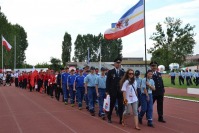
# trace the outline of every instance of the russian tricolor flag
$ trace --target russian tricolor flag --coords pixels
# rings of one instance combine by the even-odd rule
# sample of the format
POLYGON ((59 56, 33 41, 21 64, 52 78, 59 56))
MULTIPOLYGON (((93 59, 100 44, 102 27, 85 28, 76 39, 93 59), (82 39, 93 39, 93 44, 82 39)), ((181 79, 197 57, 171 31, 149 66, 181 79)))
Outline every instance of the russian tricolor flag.
POLYGON ((10 51, 12 47, 6 40, 2 35, 2 46, 6 46, 4 47, 9 51, 10 51))
POLYGON ((104 36, 105 38, 110 40, 115 39, 117 39, 127 35, 140 29, 144 27, 144 4, 143 0, 140 0, 138 3, 131 8, 120 18, 118 22, 115 26, 114 28, 109 29, 105 31, 104 36))

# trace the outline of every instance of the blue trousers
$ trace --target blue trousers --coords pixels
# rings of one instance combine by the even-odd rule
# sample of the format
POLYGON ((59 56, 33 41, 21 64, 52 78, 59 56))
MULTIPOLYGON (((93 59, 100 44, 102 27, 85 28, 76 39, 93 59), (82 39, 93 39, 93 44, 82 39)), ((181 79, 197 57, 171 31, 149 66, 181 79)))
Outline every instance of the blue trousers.
POLYGON ((147 97, 146 94, 141 94, 141 110, 139 114, 139 118, 141 118, 141 120, 144 115, 146 112, 147 120, 148 118, 148 123, 152 124, 153 112, 153 99, 152 94, 149 94, 149 101, 147 101, 147 97))
POLYGON ((64 102, 68 102, 69 94, 69 92, 66 87, 68 85, 66 84, 62 84, 63 94, 64 98, 64 102))
POLYGON ((71 85, 69 86, 70 100, 70 104, 74 104, 75 100, 75 91, 73 89, 73 85, 71 85))
POLYGON ((106 96, 106 89, 104 88, 98 88, 99 97, 98 101, 99 99, 99 115, 104 115, 105 114, 103 110, 103 105, 104 99, 106 96))
POLYGON ((96 91, 95 87, 88 87, 88 93, 89 107, 89 111, 94 111, 95 105, 96 95, 96 91))
POLYGON ((87 89, 87 94, 84 95, 84 99, 86 103, 86 107, 89 107, 89 103, 88 94, 88 87, 87 89))
POLYGON ((138 109, 141 105, 141 89, 139 88, 137 88, 138 101, 138 109))
POLYGON ((82 103, 84 95, 85 89, 84 87, 79 87, 75 88, 77 89, 77 95, 78 103, 78 107, 82 107, 82 103))

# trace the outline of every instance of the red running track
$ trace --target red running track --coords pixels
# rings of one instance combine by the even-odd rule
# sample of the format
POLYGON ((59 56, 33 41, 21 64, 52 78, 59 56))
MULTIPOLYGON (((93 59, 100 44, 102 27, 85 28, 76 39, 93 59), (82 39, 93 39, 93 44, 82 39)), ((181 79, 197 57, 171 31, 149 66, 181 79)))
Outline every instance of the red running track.
POLYGON ((59 102, 51 98, 45 94, 41 94, 37 92, 31 92, 17 88, 13 87, 1 86, 0 89, 0 133, 129 133, 136 132, 145 133, 143 132, 150 133, 199 133, 199 103, 189 102, 177 100, 169 99, 165 98, 164 111, 166 123, 158 123, 157 118, 156 105, 154 105, 154 124, 155 128, 146 127, 147 121, 143 119, 143 125, 140 125, 141 131, 134 130, 133 116, 131 115, 126 119, 127 125, 124 127, 118 124, 118 117, 113 112, 113 122, 114 123, 110 124, 105 120, 100 119, 97 115, 93 117, 84 109, 80 111, 77 107, 70 107, 70 105, 64 105, 61 101, 59 102))

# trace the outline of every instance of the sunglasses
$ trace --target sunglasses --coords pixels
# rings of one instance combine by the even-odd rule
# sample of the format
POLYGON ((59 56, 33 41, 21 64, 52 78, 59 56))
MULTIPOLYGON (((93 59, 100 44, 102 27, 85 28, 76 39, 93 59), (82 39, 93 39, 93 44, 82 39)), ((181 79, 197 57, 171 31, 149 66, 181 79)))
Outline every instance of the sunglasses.
POLYGON ((128 73, 128 75, 134 75, 134 73, 128 73))

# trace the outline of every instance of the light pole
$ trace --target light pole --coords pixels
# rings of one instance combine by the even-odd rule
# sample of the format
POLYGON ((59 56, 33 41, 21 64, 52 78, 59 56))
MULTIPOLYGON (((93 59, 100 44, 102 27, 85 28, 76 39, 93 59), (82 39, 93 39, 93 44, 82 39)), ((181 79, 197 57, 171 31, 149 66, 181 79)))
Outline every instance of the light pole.
POLYGON ((26 61, 24 62, 25 64, 25 72, 26 70, 26 61))

